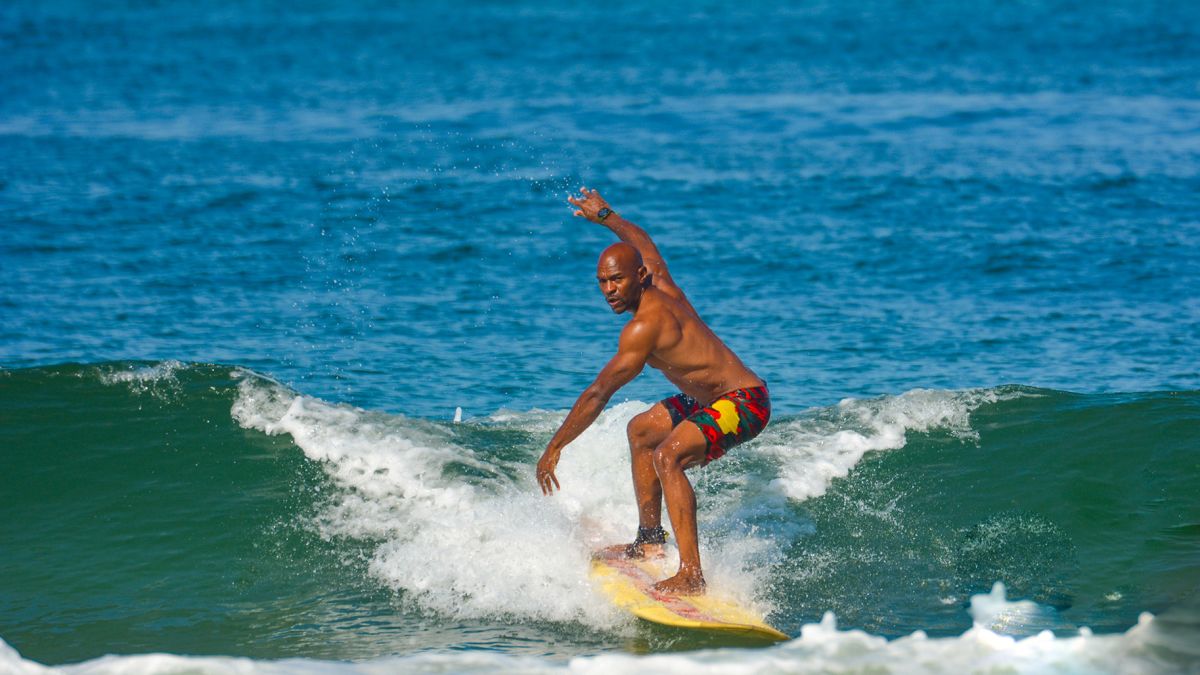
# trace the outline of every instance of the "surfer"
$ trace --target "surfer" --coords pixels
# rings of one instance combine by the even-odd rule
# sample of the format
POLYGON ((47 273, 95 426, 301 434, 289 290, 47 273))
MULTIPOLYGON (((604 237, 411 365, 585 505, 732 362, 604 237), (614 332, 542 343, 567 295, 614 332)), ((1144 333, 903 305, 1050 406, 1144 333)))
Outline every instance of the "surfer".
POLYGON ((617 352, 581 394, 537 461, 537 481, 545 495, 561 488, 554 472, 562 450, 594 422, 613 394, 640 373, 646 364, 661 371, 681 391, 631 419, 627 429, 639 521, 638 534, 631 544, 607 548, 606 554, 633 557, 661 555, 665 534, 660 522, 664 495, 681 557, 677 574, 654 585, 658 591, 676 594, 700 594, 706 589, 698 549, 695 494, 684 470, 720 458, 727 450, 758 435, 770 419, 770 403, 766 385, 706 325, 671 276, 656 245, 642 228, 620 216, 595 190, 582 188, 579 197, 567 197, 577 216, 607 227, 621 240, 602 251, 597 266, 598 285, 613 312, 633 315, 620 334, 617 352))

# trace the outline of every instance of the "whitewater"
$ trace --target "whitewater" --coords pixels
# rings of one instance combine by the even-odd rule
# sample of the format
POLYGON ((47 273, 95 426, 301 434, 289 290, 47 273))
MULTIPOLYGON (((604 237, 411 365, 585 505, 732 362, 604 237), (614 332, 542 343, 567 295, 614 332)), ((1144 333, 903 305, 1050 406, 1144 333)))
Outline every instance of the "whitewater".
MULTIPOLYGON (((323 401, 244 368, 226 368, 170 362, 5 372, 7 386, 63 386, 114 396, 130 416, 153 408, 188 415, 219 405, 233 430, 286 440, 280 450, 298 453, 322 475, 308 508, 286 517, 332 548, 361 550, 358 570, 371 586, 386 589, 390 611, 445 625, 541 625, 581 646, 563 651, 547 646, 528 654, 517 637, 492 633, 484 650, 415 649, 411 654, 344 660, 193 657, 177 654, 111 655, 71 665, 43 666, 4 644, 0 667, 13 673, 279 672, 625 672, 632 668, 664 672, 992 672, 1180 672, 1200 665, 1191 637, 1197 614, 1186 603, 1169 607, 1164 617, 1143 612, 1128 630, 1098 635, 1048 598, 1009 597, 1000 578, 985 592, 927 599, 945 605, 969 627, 956 635, 951 622, 929 633, 921 627, 884 636, 840 624, 833 610, 807 622, 779 577, 795 572, 821 578, 813 553, 796 544, 813 539, 821 519, 795 509, 798 504, 818 502, 866 462, 907 451, 913 438, 966 451, 991 442, 978 423, 980 409, 1021 403, 1038 405, 1060 394, 1020 387, 956 391, 917 390, 877 399, 846 399, 834 406, 785 417, 726 466, 716 463, 696 473, 703 557, 711 585, 757 607, 796 636, 787 644, 755 650, 697 645, 701 651, 636 655, 588 647, 587 633, 621 641, 646 639, 636 621, 612 608, 587 578, 589 551, 627 536, 636 516, 629 487, 624 425, 647 404, 633 400, 613 406, 564 453, 559 476, 566 489, 551 499, 532 488, 532 458, 563 417, 563 411, 502 411, 440 422, 323 401), (507 439, 502 447, 479 442, 490 437, 507 439)), ((915 527, 902 494, 878 509, 866 500, 848 502, 861 516, 896 531, 915 527)), ((832 546, 817 555, 836 567, 856 564, 832 546)), ((851 529, 862 526, 849 516, 842 525, 851 529)), ((1002 530, 1012 522, 990 521, 1002 530)))

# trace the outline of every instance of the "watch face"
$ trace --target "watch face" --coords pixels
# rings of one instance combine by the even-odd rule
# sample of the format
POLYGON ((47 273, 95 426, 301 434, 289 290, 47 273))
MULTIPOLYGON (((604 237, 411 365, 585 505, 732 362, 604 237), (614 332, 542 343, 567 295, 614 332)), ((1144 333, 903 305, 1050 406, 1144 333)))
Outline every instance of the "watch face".
POLYGON ((601 220, 603 220, 613 213, 611 209, 607 207, 602 207, 597 213, 597 217, 601 220))

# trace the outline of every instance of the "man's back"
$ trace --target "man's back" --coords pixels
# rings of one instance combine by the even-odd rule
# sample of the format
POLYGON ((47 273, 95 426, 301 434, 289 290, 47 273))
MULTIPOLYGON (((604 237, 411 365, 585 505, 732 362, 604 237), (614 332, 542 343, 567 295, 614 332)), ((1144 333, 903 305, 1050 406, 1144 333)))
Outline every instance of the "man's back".
POLYGON ((648 324, 656 333, 655 346, 646 362, 651 366, 659 370, 684 393, 700 401, 708 402, 733 389, 762 386, 763 382, 724 344, 702 320, 680 290, 666 275, 667 283, 655 279, 651 288, 647 289, 627 330, 636 322, 648 324))

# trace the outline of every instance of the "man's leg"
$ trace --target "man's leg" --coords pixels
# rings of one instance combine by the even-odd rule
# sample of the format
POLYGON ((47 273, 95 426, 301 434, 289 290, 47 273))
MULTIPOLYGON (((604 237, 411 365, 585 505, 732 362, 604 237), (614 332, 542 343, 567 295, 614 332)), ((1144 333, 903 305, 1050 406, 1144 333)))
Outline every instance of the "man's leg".
MULTIPOLYGON (((656 448, 672 431, 672 418, 661 401, 645 412, 634 417, 627 426, 627 435, 630 447, 632 476, 639 517, 639 528, 658 528, 661 524, 662 488, 655 468, 653 456, 656 448)), ((605 548, 602 554, 624 556, 632 554, 636 557, 660 557, 663 553, 664 544, 644 544, 638 545, 622 544, 605 548)))
POLYGON ((654 451, 668 437, 672 430, 672 420, 663 403, 656 403, 651 409, 634 417, 627 426, 627 433, 631 455, 632 476, 639 515, 639 526, 645 528, 654 528, 661 525, 662 487, 654 463, 654 451))
POLYGON ((680 568, 676 575, 656 584, 655 588, 663 592, 680 593, 702 593, 705 588, 705 581, 702 573, 698 548, 695 493, 685 473, 685 469, 703 462, 707 447, 707 440, 696 424, 688 421, 677 426, 655 450, 653 456, 654 466, 661 485, 680 554, 680 568))

